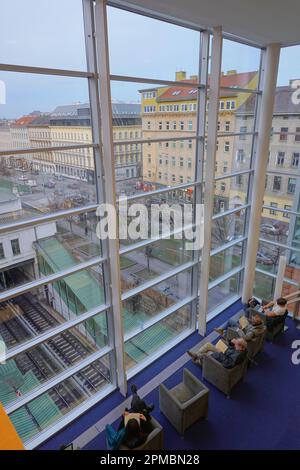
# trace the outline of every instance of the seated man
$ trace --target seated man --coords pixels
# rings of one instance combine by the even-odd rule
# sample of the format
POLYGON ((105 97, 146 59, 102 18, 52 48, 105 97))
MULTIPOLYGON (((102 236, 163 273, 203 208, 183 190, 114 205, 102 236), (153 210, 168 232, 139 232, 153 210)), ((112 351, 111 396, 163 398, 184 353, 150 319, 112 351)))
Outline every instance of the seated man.
POLYGON ((239 336, 247 341, 252 340, 259 336, 265 332, 265 328, 264 323, 260 316, 257 314, 253 314, 249 320, 248 324, 246 324, 244 328, 241 327, 240 320, 236 320, 230 319, 227 324, 224 328, 216 328, 214 329, 217 333, 226 338, 227 333, 227 329, 230 327, 235 328, 239 336))
POLYGON ((275 326, 279 323, 283 321, 284 321, 284 316, 286 312, 287 308, 287 300, 283 297, 279 297, 276 301, 272 301, 262 306, 263 312, 265 313, 266 317, 266 324, 268 331, 272 331, 275 326))
POLYGON ((210 343, 207 343, 199 349, 198 353, 194 353, 190 351, 187 352, 192 359, 194 363, 202 366, 202 362, 203 356, 207 354, 211 354, 213 358, 222 364, 224 368, 231 369, 243 362, 247 355, 247 342, 242 338, 238 338, 236 339, 232 339, 228 344, 228 348, 224 353, 219 351, 216 347, 210 343))

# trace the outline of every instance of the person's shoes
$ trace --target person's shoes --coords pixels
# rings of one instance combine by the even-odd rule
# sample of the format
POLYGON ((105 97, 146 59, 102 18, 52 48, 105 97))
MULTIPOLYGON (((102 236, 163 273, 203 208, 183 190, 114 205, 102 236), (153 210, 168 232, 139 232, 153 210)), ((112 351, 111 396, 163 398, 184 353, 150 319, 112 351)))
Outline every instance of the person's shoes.
POLYGON ((131 392, 134 394, 138 393, 137 392, 137 386, 134 384, 132 384, 131 387, 131 392))
POLYGON ((194 353, 190 351, 187 351, 187 354, 191 357, 193 361, 196 361, 198 358, 197 354, 194 353))
POLYGON ((224 329, 222 328, 214 328, 214 331, 218 333, 219 335, 223 336, 224 334, 224 329))

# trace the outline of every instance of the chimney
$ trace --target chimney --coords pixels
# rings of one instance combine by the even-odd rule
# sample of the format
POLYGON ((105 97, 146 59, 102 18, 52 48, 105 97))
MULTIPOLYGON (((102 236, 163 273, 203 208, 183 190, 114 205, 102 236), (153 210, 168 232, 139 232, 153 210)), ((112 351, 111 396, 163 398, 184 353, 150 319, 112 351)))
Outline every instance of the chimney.
POLYGON ((227 75, 230 75, 237 74, 237 71, 233 69, 234 70, 229 70, 227 71, 227 75))
POLYGON ((191 75, 190 78, 190 80, 197 81, 198 81, 198 76, 196 75, 191 75))
POLYGON ((186 79, 186 72, 184 71, 177 71, 175 76, 175 80, 177 81, 181 81, 186 79))

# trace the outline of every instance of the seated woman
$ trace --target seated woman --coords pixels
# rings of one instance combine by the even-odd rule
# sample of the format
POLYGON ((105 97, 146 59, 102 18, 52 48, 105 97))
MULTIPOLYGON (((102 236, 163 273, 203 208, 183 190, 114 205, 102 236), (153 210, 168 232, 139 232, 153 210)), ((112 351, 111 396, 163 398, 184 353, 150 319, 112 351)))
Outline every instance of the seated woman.
POLYGON ((130 413, 126 410, 123 414, 118 430, 116 432, 111 425, 106 425, 106 438, 107 446, 108 450, 117 450, 120 446, 122 444, 126 445, 129 449, 133 449, 140 446, 146 442, 148 435, 141 427, 141 422, 145 422, 147 420, 143 414, 135 413, 130 413))

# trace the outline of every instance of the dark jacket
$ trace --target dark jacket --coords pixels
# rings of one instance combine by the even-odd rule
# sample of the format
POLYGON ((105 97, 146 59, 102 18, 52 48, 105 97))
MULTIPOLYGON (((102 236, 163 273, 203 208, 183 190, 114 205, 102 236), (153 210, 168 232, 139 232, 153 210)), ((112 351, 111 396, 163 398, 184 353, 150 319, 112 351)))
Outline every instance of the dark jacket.
POLYGON ((222 364, 224 368, 230 369, 234 368, 237 365, 243 362, 247 355, 247 350, 243 351, 237 351, 231 343, 229 343, 229 346, 225 353, 219 352, 213 352, 212 357, 222 364))

